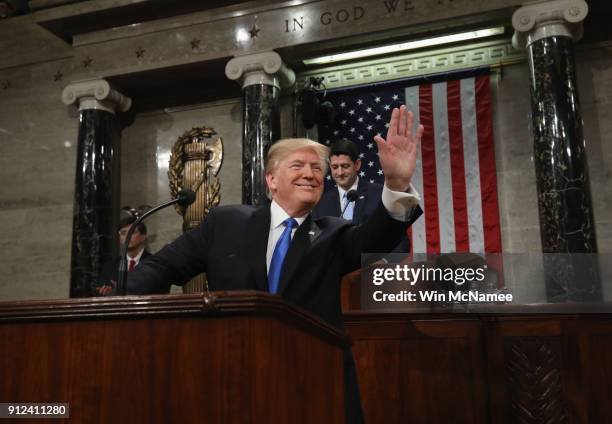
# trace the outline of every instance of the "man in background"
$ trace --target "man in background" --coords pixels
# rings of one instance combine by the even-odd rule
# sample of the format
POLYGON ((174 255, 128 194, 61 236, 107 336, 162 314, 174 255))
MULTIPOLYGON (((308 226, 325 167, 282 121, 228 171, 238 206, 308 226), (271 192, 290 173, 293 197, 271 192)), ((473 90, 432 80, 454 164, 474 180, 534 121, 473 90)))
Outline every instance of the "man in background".
POLYGON ((339 139, 331 145, 329 158, 331 175, 338 187, 325 192, 313 213, 317 216, 334 216, 349 220, 356 224, 364 222, 371 216, 380 202, 383 185, 371 183, 358 177, 361 166, 358 147, 352 142, 346 139, 339 139), (355 200, 346 196, 352 191, 356 191, 355 200))
MULTIPOLYGON (((313 211, 314 217, 331 216, 339 217, 351 221, 357 225, 361 224, 372 216, 381 200, 383 185, 369 182, 358 177, 362 162, 360 158, 358 146, 354 143, 347 139, 339 139, 331 145, 329 159, 331 175, 337 187, 327 190, 313 211)), ((405 236, 392 252, 397 253, 408 253, 411 245, 405 236)), ((413 211, 412 221, 422 214, 421 207, 416 207, 413 211)))
MULTIPOLYGON (((133 271, 141 262, 152 254, 146 249, 147 235, 147 228, 145 224, 141 222, 137 226, 130 241, 127 252, 127 268, 128 272, 133 271)), ((96 290, 98 294, 104 296, 112 294, 117 282, 120 257, 114 259, 105 263, 102 267, 98 280, 98 286, 96 290)), ((118 236, 120 250, 124 243, 128 232, 134 222, 136 221, 137 217, 131 216, 121 220, 119 225, 118 236)))

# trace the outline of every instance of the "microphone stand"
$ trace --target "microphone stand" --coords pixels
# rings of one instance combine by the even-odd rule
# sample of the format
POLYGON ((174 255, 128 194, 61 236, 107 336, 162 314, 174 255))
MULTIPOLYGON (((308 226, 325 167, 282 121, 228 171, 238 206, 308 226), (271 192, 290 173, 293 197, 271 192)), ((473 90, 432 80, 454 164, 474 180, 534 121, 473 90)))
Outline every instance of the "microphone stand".
POLYGON ((128 231, 125 241, 120 250, 120 259, 118 275, 117 290, 117 294, 122 296, 126 294, 127 284, 127 253, 129 244, 134 231, 139 224, 147 217, 161 209, 165 208, 176 203, 180 203, 186 205, 192 203, 195 198, 195 195, 191 190, 190 193, 184 193, 188 191, 186 190, 180 192, 176 198, 155 207, 145 213, 137 218, 128 231))

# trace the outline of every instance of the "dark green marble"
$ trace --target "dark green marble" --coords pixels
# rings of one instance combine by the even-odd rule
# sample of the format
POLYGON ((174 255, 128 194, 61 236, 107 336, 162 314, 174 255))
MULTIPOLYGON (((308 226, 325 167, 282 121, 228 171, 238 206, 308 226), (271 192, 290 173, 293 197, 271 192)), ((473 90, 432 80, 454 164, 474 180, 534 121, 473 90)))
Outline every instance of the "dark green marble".
POLYGON ((583 267, 577 253, 593 253, 597 250, 582 119, 580 112, 574 60, 573 40, 569 37, 559 36, 538 40, 529 46, 529 63, 531 71, 531 98, 534 139, 534 157, 536 172, 542 247, 544 253, 557 255, 546 255, 549 295, 560 299, 582 297, 590 298, 599 296, 595 277, 586 279, 590 283, 580 284, 583 272, 596 272, 593 267, 583 267))
POLYGON ((95 295, 94 289, 102 264, 117 256, 116 232, 117 228, 117 214, 119 210, 120 180, 119 145, 120 133, 117 117, 110 112, 92 109, 80 111, 77 156, 73 226, 70 293, 71 297, 87 297, 95 295))
POLYGON ((243 88, 243 102, 244 114, 243 125, 242 198, 242 203, 260 206, 267 201, 264 171, 264 161, 268 146, 280 138, 280 113, 279 109, 280 89, 272 85, 256 84, 243 88))

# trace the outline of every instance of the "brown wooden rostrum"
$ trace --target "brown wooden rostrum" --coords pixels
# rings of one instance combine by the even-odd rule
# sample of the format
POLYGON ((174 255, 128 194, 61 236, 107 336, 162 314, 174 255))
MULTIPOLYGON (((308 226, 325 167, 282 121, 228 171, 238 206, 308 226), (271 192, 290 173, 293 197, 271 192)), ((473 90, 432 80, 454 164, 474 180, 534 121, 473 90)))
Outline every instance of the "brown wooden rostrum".
POLYGON ((612 315, 604 313, 568 313, 568 305, 537 305, 538 313, 524 313, 524 309, 509 306, 496 313, 381 313, 351 312, 344 315, 347 332, 353 339, 353 347, 366 422, 403 423, 539 423, 544 422, 567 423, 612 423, 612 411, 609 407, 612 396, 612 315))
POLYGON ((71 422, 121 422, 154 423, 228 422, 247 423, 261 422, 336 423, 344 420, 343 350, 350 345, 347 337, 301 309, 285 303, 280 297, 258 292, 219 292, 206 294, 8 302, 0 303, 0 370, 0 400, 14 402, 69 402, 71 422))

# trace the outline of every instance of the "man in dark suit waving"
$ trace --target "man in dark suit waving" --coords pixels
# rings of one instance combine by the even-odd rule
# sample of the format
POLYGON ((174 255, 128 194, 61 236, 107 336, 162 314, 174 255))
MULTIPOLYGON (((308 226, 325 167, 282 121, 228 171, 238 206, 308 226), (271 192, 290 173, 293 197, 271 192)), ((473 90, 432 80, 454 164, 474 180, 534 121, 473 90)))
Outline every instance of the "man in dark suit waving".
MULTIPOLYGON (((137 268, 128 279, 128 292, 134 294, 167 292, 169 280, 182 285, 198 273, 206 271, 210 290, 235 290, 256 289, 278 294, 287 301, 298 305, 339 328, 343 328, 340 300, 340 276, 360 267, 362 252, 388 253, 400 240, 411 222, 412 210, 418 206, 419 197, 409 185, 416 163, 416 152, 423 130, 422 125, 412 135, 413 115, 403 107, 393 110, 386 141, 380 136, 375 137, 385 178, 381 203, 367 222, 357 227, 348 221, 332 217, 313 219, 311 212, 321 197, 328 156, 328 148, 308 139, 288 139, 277 142, 269 150, 265 165, 266 179, 272 203, 258 209, 244 205, 219 207, 212 210, 200 227, 184 234, 137 268)), ((352 354, 348 350, 345 356, 345 403, 347 422, 361 422, 361 410, 352 354)))

